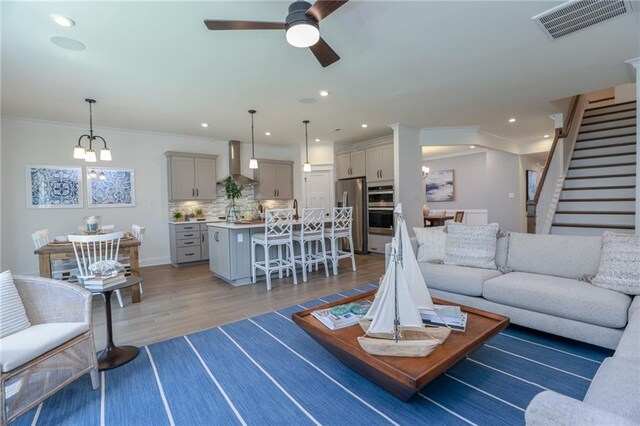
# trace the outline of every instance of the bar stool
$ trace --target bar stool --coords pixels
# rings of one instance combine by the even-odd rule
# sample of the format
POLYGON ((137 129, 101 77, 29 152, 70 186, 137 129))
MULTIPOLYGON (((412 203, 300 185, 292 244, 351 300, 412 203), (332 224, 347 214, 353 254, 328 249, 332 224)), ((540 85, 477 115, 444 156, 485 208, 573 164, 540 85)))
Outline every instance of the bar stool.
POLYGON ((314 263, 317 267, 320 262, 324 263, 325 270, 325 275, 329 277, 327 261, 325 237, 325 210, 322 208, 303 208, 301 227, 299 231, 294 231, 293 240, 300 244, 300 256, 294 256, 295 263, 301 265, 303 276, 303 282, 307 282, 307 268, 310 272, 314 263), (307 243, 314 243, 312 242, 320 243, 322 249, 312 253, 311 244, 307 248, 307 243))
POLYGON ((256 269, 264 270, 266 277, 267 290, 271 290, 271 273, 275 271, 279 272, 279 278, 283 278, 283 271, 286 271, 288 276, 290 270, 293 274, 294 285, 297 285, 297 277, 295 267, 293 244, 293 209, 275 209, 273 210, 267 210, 265 214, 265 230, 264 234, 257 234, 252 236, 251 245, 252 282, 256 284, 256 269), (256 261, 256 245, 261 245, 264 249, 265 261, 256 261), (275 260, 270 258, 270 248, 275 246, 278 248, 278 256, 275 260), (285 257, 283 257, 283 246, 285 249, 285 257))
POLYGON ((334 207, 332 211, 332 218, 331 231, 327 237, 330 241, 331 251, 329 259, 332 263, 334 276, 338 274, 338 263, 340 259, 351 258, 352 266, 352 270, 356 271, 352 233, 353 213, 353 207, 334 207), (349 252, 337 249, 338 240, 343 238, 348 238, 350 250, 349 252))

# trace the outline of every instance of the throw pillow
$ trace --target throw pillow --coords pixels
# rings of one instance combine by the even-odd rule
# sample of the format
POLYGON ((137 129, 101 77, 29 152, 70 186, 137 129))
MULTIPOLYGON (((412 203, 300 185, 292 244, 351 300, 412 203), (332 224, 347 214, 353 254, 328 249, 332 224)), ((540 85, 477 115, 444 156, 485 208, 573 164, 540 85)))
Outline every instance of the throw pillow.
POLYGON ((497 236, 500 226, 496 223, 481 226, 465 225, 454 223, 447 223, 447 235, 445 247, 445 255, 444 264, 449 265, 466 266, 489 269, 497 269, 495 258, 497 245, 497 236))
POLYGON ((21 298, 16 288, 10 271, 5 271, 0 274, 0 339, 25 329, 31 326, 29 321, 21 298))
POLYGON ((640 235, 625 234, 610 232, 604 232, 602 240, 602 253, 599 268, 596 276, 591 280, 592 284, 602 288, 609 289, 630 295, 640 295, 640 235))
POLYGON ((414 227, 413 229, 418 243, 417 262, 440 262, 444 261, 445 253, 446 234, 442 231, 444 227, 438 227, 422 228, 414 227))

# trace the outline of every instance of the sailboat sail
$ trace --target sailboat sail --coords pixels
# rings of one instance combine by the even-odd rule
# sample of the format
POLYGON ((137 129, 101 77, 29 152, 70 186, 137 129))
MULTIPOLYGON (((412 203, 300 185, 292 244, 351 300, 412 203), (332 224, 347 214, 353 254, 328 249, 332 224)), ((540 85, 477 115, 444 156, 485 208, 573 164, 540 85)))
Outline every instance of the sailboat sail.
MULTIPOLYGON (((398 226, 397 233, 401 233, 401 238, 403 258, 402 268, 408 284, 412 299, 417 307, 421 311, 433 311, 434 305, 423 276, 412 248, 405 221, 401 215, 398 221, 398 226)), ((402 214, 401 203, 396 208, 396 212, 402 214)))

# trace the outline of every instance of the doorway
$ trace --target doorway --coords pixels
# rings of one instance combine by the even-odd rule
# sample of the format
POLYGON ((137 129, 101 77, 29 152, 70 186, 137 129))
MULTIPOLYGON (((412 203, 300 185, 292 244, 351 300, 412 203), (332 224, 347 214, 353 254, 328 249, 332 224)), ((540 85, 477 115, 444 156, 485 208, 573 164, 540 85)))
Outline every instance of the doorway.
POLYGON ((304 174, 305 197, 305 207, 312 208, 324 208, 327 215, 329 215, 333 206, 333 196, 332 173, 329 171, 318 170, 307 173, 304 174))

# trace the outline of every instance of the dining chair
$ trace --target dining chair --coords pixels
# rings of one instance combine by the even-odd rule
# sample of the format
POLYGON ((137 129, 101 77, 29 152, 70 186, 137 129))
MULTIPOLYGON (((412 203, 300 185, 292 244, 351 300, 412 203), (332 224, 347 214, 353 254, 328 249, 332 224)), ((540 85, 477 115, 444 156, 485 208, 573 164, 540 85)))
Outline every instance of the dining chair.
POLYGON ((334 276, 338 274, 338 263, 340 259, 346 258, 350 258, 352 263, 352 270, 356 271, 353 240, 352 235, 353 213, 353 207, 334 207, 332 211, 332 220, 330 233, 327 237, 330 241, 330 254, 329 259, 332 263, 333 271, 334 276), (350 251, 349 252, 338 249, 338 242, 344 238, 348 239, 350 251))
POLYGON ((462 211, 456 211, 454 215, 454 222, 461 223, 463 222, 464 214, 466 212, 462 211))
POLYGON ((321 261, 324 265, 325 269, 325 276, 329 276, 328 270, 325 237, 325 208, 303 208, 300 230, 294 231, 293 238, 300 246, 301 251, 299 256, 294 256, 295 263, 301 265, 303 276, 303 282, 307 282, 307 268, 310 272, 314 264, 318 265, 321 261), (313 242, 321 244, 321 250, 317 250, 314 254, 312 250, 313 242))
POLYGON ((264 234, 256 234, 251 237, 251 250, 252 282, 256 284, 256 268, 265 271, 267 290, 271 290, 271 273, 277 271, 279 275, 279 279, 283 277, 283 271, 292 272, 293 276, 294 285, 297 285, 297 281, 296 268, 294 259, 293 240, 293 209, 271 209, 266 211, 265 218, 265 230, 264 234), (256 246, 259 245, 263 247, 265 260, 260 262, 256 258, 256 246), (278 253, 277 258, 273 259, 270 256, 270 247, 277 247, 278 253))
POLYGON ((34 244, 36 249, 38 249, 49 242, 49 230, 45 228, 32 233, 32 240, 34 244))
MULTIPOLYGON (((135 238, 139 241, 141 242, 143 241, 146 229, 145 227, 134 224, 132 226, 132 233, 135 238)), ((139 285, 141 295, 142 293, 143 295, 143 286, 142 281, 139 285)), ((130 266, 130 258, 129 260, 129 264, 127 266, 131 267, 130 266)))
MULTIPOLYGON (((86 279, 96 276, 91 270, 92 266, 99 262, 118 262, 118 255, 120 244, 120 240, 124 235, 123 231, 114 233, 95 235, 69 235, 68 237, 73 246, 79 272, 77 276, 81 284, 86 279)), ((115 290, 120 307, 124 307, 124 305, 120 290, 115 290)))

